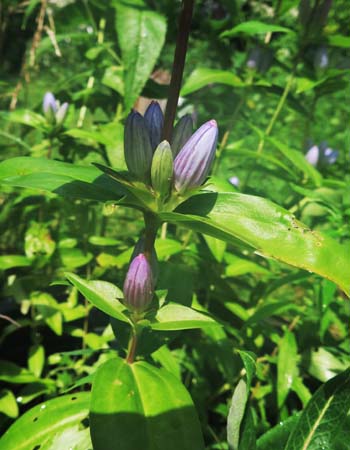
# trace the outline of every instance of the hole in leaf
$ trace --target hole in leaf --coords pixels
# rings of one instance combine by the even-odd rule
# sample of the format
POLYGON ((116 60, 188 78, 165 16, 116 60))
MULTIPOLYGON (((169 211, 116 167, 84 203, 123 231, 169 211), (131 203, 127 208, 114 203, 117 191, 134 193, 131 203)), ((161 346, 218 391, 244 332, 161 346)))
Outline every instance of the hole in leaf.
POLYGON ((84 427, 84 428, 88 428, 89 426, 89 419, 87 416, 86 418, 81 421, 83 422, 81 422, 84 427))
POLYGON ((33 422, 36 422, 38 419, 38 417, 35 417, 33 420, 33 422))
POLYGON ((42 445, 37 445, 31 450, 39 450, 41 446, 42 445))
POLYGON ((73 401, 77 399, 77 398, 78 397, 74 396, 72 397, 71 398, 72 402, 73 401))

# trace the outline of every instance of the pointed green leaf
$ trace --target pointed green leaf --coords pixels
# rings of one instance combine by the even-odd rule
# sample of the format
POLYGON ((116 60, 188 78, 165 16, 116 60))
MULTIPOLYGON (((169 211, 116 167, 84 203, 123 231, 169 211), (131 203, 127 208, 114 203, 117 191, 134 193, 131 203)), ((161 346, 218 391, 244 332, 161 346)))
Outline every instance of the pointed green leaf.
POLYGON ((126 307, 116 298, 121 296, 121 293, 119 289, 109 283, 101 281, 87 281, 81 278, 77 275, 73 273, 67 273, 66 277, 79 291, 83 295, 96 307, 108 315, 124 322, 130 323, 128 316, 125 313, 126 307), (114 289, 111 288, 112 285, 114 289))
POLYGON ((196 68, 190 75, 186 81, 181 91, 181 96, 185 96, 194 92, 210 84, 217 83, 227 85, 233 87, 244 87, 245 83, 236 75, 230 71, 221 70, 217 69, 206 68, 202 67, 203 68, 196 68))
POLYGON ((172 374, 163 369, 159 369, 145 362, 137 362, 129 365, 119 357, 108 361, 97 370, 93 384, 90 421, 92 441, 94 450, 157 450, 161 449, 172 450, 203 450, 204 446, 199 423, 191 397, 181 382, 172 374))
POLYGON ((297 366, 298 360, 298 354, 297 343, 294 334, 288 330, 287 330, 280 342, 277 363, 277 400, 278 406, 280 409, 283 405, 292 386, 294 380, 298 374, 298 370, 297 366))
POLYGON ((291 29, 277 25, 264 23, 259 21, 246 21, 234 27, 230 30, 227 30, 221 33, 220 37, 230 37, 235 35, 239 33, 250 35, 254 35, 256 34, 277 32, 284 33, 292 33, 293 31, 291 29))
POLYGON ((50 441, 55 435, 72 426, 79 423, 87 417, 89 411, 90 393, 76 393, 71 395, 67 395, 50 400, 36 406, 28 411, 17 420, 6 432, 0 440, 0 448, 3 450, 29 450, 45 448, 46 443, 50 441))
POLYGON ((145 3, 141 0, 131 0, 125 1, 114 0, 114 4, 116 9, 116 28, 124 66, 123 76, 124 78, 124 97, 125 109, 128 111, 133 105, 140 93, 151 73, 164 43, 166 31, 166 23, 165 18, 156 12, 148 9, 145 3))
POLYGON ((200 328, 212 325, 217 325, 216 321, 210 317, 198 312, 191 308, 175 303, 169 303, 158 310, 154 321, 150 325, 152 329, 165 331, 168 330, 178 330, 200 328))
POLYGON ((337 433, 346 419, 350 406, 350 369, 346 369, 348 370, 333 378, 319 388, 313 396, 301 415, 286 444, 285 450, 310 450, 331 449, 337 433))
POLYGON ((159 214, 162 220, 183 225, 196 231, 222 239, 235 244, 242 243, 256 249, 261 254, 300 268, 316 273, 337 283, 349 297, 350 293, 350 282, 349 278, 350 266, 349 252, 347 248, 326 235, 311 230, 300 222, 288 211, 266 199, 254 196, 236 193, 203 193, 192 197, 180 206, 177 213, 167 213, 159 214))
POLYGON ((43 190, 69 197, 83 198, 101 201, 114 200, 118 200, 125 194, 121 186, 115 181, 100 172, 97 168, 90 166, 80 166, 63 162, 41 158, 23 157, 18 157, 6 160, 0 163, 0 183, 12 186, 43 190))

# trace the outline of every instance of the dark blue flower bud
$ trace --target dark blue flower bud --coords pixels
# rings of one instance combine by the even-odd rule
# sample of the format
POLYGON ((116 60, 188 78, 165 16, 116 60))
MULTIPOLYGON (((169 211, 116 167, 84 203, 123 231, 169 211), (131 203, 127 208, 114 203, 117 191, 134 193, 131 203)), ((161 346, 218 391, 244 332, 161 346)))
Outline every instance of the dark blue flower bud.
POLYGON ((202 125, 190 138, 178 154, 174 162, 174 177, 175 187, 178 192, 183 193, 187 190, 198 187, 204 182, 208 174, 215 156, 218 134, 218 128, 215 120, 211 120, 202 125))
POLYGON ((134 258, 129 267, 124 284, 123 290, 124 296, 124 303, 132 312, 141 313, 145 311, 151 302, 154 294, 154 284, 151 267, 144 253, 141 253, 134 258))
POLYGON ((152 101, 148 107, 144 115, 146 126, 149 132, 152 149, 153 150, 157 149, 155 148, 160 144, 164 120, 163 113, 160 107, 158 102, 152 101))
POLYGON ((191 115, 187 114, 180 118, 175 127, 172 135, 171 144, 171 148, 174 159, 181 149, 191 136, 193 132, 193 121, 191 115))
POLYGON ((147 128, 144 117, 135 110, 128 115, 125 126, 124 133, 124 153, 126 164, 131 174, 135 175, 139 180, 148 183, 150 179, 150 175, 153 153, 147 128))

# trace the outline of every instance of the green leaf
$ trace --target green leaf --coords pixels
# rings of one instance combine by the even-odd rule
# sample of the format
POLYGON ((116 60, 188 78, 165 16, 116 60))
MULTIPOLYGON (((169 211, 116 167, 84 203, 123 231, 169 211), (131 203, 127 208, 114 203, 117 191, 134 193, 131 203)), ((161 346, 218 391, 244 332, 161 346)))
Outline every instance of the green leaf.
POLYGON ((253 35, 263 33, 281 32, 282 33, 295 33, 291 29, 284 27, 276 25, 271 24, 267 24, 259 21, 247 21, 234 27, 230 30, 227 30, 221 33, 220 37, 230 37, 235 35, 241 33, 249 35, 253 35))
POLYGON ((151 322, 151 328, 155 330, 167 331, 168 330, 179 330, 200 328, 212 325, 217 325, 216 321, 210 317, 198 312, 191 308, 175 303, 169 303, 158 310, 154 322, 151 322))
POLYGON ((204 446, 199 423, 191 397, 180 381, 172 374, 163 369, 159 369, 145 362, 137 362, 129 365, 119 357, 108 361, 97 370, 92 389, 91 411, 90 420, 92 441, 94 450, 134 450, 138 449, 149 450, 165 449, 170 450, 203 450, 204 446))
POLYGON ((350 37, 348 36, 338 35, 328 36, 328 41, 331 46, 339 47, 344 48, 349 48, 350 46, 350 37))
POLYGON ((29 369, 35 376, 39 378, 42 372, 44 366, 45 360, 45 350, 43 346, 41 345, 36 345, 38 344, 31 346, 29 350, 28 365, 29 369))
POLYGON ((10 113, 2 113, 2 116, 5 116, 9 121, 26 125, 36 128, 41 129, 45 127, 46 123, 46 119, 42 116, 30 110, 22 110, 18 109, 10 113))
POLYGON ((166 29, 166 23, 165 18, 156 12, 148 9, 142 0, 131 0, 125 1, 114 0, 113 3, 116 9, 116 28, 124 66, 123 79, 124 77, 124 99, 125 109, 128 111, 133 105, 140 93, 151 73, 162 48, 165 39, 166 29))
POLYGON ((123 78, 124 72, 123 67, 119 66, 111 66, 106 69, 102 79, 102 84, 103 84, 109 87, 117 92, 122 96, 124 96, 124 82, 123 78))
POLYGON ((121 291, 110 283, 99 281, 87 281, 72 273, 67 273, 66 276, 69 281, 76 287, 83 296, 99 309, 108 315, 124 322, 130 323, 130 321, 127 315, 125 314, 126 308, 116 297, 121 297, 121 291))
POLYGON ((59 251, 60 258, 62 263, 64 267, 71 270, 76 268, 81 267, 89 263, 93 259, 93 254, 89 252, 85 252, 78 248, 61 248, 59 251))
POLYGON ((239 354, 242 360, 246 372, 247 388, 247 396, 249 395, 249 391, 251 386, 251 383, 256 371, 256 356, 253 352, 241 350, 238 350, 238 354, 239 354))
POLYGON ((30 383, 38 381, 38 378, 28 370, 17 365, 9 361, 4 360, 0 360, 0 381, 3 381, 11 383, 18 384, 30 383))
POLYGON ((0 440, 0 447, 4 450, 27 450, 47 448, 46 445, 55 436, 59 433, 73 426, 78 424, 87 417, 89 411, 90 393, 76 393, 71 395, 67 395, 50 400, 36 406, 28 411, 17 420, 6 432, 0 440))
POLYGON ((38 189, 69 197, 83 198, 102 201, 113 200, 119 200, 124 194, 124 192, 119 184, 106 175, 102 174, 97 168, 91 166, 87 167, 41 158, 19 157, 6 160, 0 163, 0 183, 11 186, 38 189))
POLYGON ((0 413, 2 413, 6 415, 11 418, 16 418, 18 415, 19 411, 15 396, 14 395, 10 390, 6 389, 2 389, 0 392, 0 413))
POLYGON ((243 419, 245 411, 248 398, 247 393, 247 382, 243 379, 241 379, 235 389, 232 397, 231 404, 227 421, 227 439, 229 446, 229 450, 238 450, 238 448, 240 437, 240 431, 241 423, 243 419))
POLYGON ((311 179, 316 186, 320 186, 322 179, 321 174, 307 161, 305 157, 300 151, 289 148, 289 146, 282 142, 274 138, 268 137, 268 141, 276 147, 289 161, 292 165, 304 173, 306 177, 311 179))
POLYGON ((298 374, 298 370, 297 366, 298 362, 298 355, 296 339, 293 333, 287 330, 284 335, 279 344, 279 349, 277 363, 277 404, 280 409, 283 405, 292 386, 294 380, 298 374))
POLYGON ((269 450, 273 449, 278 450, 283 449, 291 432, 295 426, 301 414, 295 414, 283 421, 259 437, 257 441, 257 450, 269 450))
POLYGON ((343 362, 340 358, 338 358, 324 347, 320 347, 316 351, 312 351, 310 357, 308 358, 309 362, 308 371, 312 376, 321 381, 325 382, 332 378, 337 374, 344 371, 348 366, 350 361, 343 362))
POLYGON ((311 230, 300 222, 288 211, 266 199, 249 195, 234 193, 203 193, 192 197, 180 206, 175 213, 163 213, 159 216, 165 221, 183 225, 196 231, 216 237, 235 244, 242 243, 256 249, 260 254, 318 274, 333 281, 341 287, 347 295, 350 295, 350 283, 349 279, 350 263, 348 256, 348 249, 331 238, 318 232, 311 230))
POLYGON ((180 95, 185 96, 194 92, 210 84, 218 83, 223 84, 234 87, 244 87, 245 83, 236 75, 231 72, 217 69, 203 68, 196 68, 190 75, 186 81, 181 91, 180 95))
POLYGON ((301 415, 286 444, 285 450, 318 450, 322 448, 331 449, 336 435, 341 428, 343 423, 346 419, 350 406, 350 368, 348 370, 333 378, 319 388, 313 396, 301 415))
POLYGON ((26 267, 31 265, 31 260, 25 256, 19 255, 2 255, 4 256, 0 256, 0 270, 5 270, 16 267, 26 267))

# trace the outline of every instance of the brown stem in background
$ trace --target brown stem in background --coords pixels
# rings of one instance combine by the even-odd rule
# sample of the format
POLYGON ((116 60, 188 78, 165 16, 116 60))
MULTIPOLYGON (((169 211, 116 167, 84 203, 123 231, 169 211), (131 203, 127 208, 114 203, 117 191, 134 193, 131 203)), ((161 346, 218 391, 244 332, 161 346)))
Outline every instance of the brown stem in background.
POLYGON ((186 55, 189 36, 192 17, 194 4, 194 0, 183 0, 181 14, 180 12, 179 25, 176 46, 172 71, 172 75, 169 90, 169 94, 165 114, 163 133, 162 138, 170 142, 171 138, 178 100, 181 86, 186 55))

